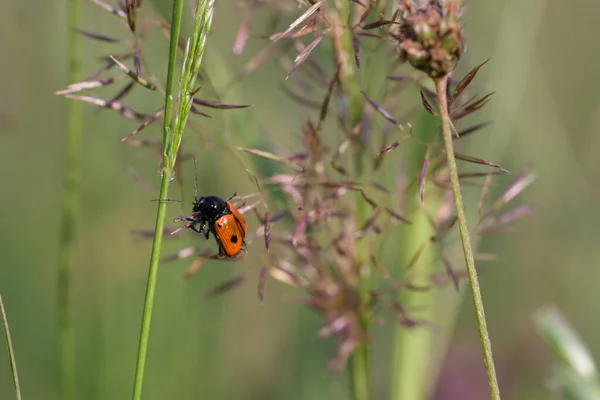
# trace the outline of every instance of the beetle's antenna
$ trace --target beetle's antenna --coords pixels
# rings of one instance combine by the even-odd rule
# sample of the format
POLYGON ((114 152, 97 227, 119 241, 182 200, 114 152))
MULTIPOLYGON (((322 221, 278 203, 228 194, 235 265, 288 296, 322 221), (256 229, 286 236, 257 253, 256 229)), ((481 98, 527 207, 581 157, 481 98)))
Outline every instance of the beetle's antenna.
POLYGON ((176 202, 183 203, 183 201, 182 200, 174 199, 152 199, 151 202, 166 202, 164 203, 172 202, 176 202))
POLYGON ((194 196, 195 200, 197 200, 198 192, 198 173, 196 157, 194 155, 193 159, 194 163, 195 177, 195 191, 194 196))

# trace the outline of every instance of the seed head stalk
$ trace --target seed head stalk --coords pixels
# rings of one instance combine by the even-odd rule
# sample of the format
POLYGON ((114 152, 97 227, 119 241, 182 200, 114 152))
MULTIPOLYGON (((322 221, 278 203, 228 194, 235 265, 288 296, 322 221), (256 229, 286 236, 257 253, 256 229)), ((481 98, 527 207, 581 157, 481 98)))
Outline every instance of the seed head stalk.
POLYGON ((477 275, 471 243, 470 235, 468 229, 464 208, 454 152, 452 135, 451 122, 448 110, 447 88, 447 84, 450 74, 447 74, 439 78, 434 78, 439 105, 442 130, 447 159, 447 164, 449 171, 451 184, 457 216, 457 220, 466 264, 469 277, 480 337, 487 372, 491 395, 492 400, 500 400, 500 394, 492 354, 491 344, 487 328, 483 303, 477 275))
POLYGON ((211 25, 214 5, 214 0, 198 0, 196 7, 195 23, 192 37, 187 43, 180 82, 177 113, 174 118, 174 128, 171 132, 173 101, 173 87, 174 75, 183 7, 183 0, 174 0, 171 27, 167 81, 165 99, 165 113, 163 129, 163 163, 160 193, 148 274, 145 302, 143 312, 133 393, 133 400, 141 400, 144 372, 147 353, 151 321, 164 227, 169 184, 173 175, 177 156, 183 133, 191 107, 195 84, 211 25))

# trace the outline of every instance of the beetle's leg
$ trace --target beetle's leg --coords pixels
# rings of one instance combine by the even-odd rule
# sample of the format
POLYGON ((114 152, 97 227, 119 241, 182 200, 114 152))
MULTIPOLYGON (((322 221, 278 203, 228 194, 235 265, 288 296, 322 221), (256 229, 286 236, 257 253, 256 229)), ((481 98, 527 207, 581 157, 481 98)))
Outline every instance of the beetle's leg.
POLYGON ((206 223, 205 221, 201 223, 200 232, 200 233, 204 234, 204 235, 207 241, 209 238, 210 230, 206 228, 206 223))
POLYGON ((190 228, 194 231, 198 233, 203 233, 201 229, 199 231, 198 227, 197 229, 195 225, 190 225, 189 228, 190 228))
POLYGON ((223 244, 219 241, 219 257, 226 257, 228 256, 224 248, 223 244))
POLYGON ((189 223, 178 229, 182 229, 189 228, 193 230, 198 233, 200 233, 200 231, 196 228, 195 224, 199 223, 198 219, 193 217, 194 216, 189 216, 187 217, 179 217, 174 220, 177 221, 186 221, 189 223))

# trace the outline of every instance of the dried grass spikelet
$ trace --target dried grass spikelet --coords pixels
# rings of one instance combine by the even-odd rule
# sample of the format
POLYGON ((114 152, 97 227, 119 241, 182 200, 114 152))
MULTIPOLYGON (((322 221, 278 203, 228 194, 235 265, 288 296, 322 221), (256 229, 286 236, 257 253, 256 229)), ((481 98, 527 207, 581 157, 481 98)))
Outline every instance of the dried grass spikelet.
POLYGON ((398 49, 400 57, 403 62, 407 61, 414 67, 423 71, 433 78, 444 76, 453 70, 464 49, 464 41, 461 27, 459 21, 462 11, 455 0, 431 0, 423 5, 419 5, 413 0, 400 0, 398 15, 400 19, 398 32, 393 36, 398 42, 398 49))

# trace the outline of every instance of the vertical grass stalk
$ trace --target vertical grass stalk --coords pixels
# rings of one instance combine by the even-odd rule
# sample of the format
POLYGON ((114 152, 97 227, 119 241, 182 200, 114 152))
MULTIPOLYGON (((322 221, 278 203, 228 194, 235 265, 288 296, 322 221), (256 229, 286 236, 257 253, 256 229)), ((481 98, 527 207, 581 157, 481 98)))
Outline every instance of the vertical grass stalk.
POLYGON ((172 113, 173 107, 173 85, 178 43, 183 7, 183 0, 174 0, 171 24, 168 69, 165 102, 165 112, 163 128, 163 138, 162 149, 163 163, 161 184, 153 242, 151 253, 139 343, 133 392, 133 400, 141 400, 145 365, 147 354, 151 320, 160 256, 169 185, 174 172, 178 150, 181 143, 183 131, 190 111, 195 85, 212 20, 214 0, 199 0, 196 9, 195 24, 192 38, 188 40, 184 58, 179 90, 177 113, 173 119, 172 113), (173 129, 171 132, 171 124, 174 119, 173 129))
MULTIPOLYGON (((339 13, 340 35, 341 46, 338 50, 338 60, 340 81, 347 95, 348 105, 348 126, 353 127, 361 121, 363 112, 364 98, 360 92, 358 71, 353 62, 354 54, 351 31, 345 27, 350 24, 352 16, 351 1, 340 1, 336 4, 339 13)), ((368 335, 370 328, 369 314, 364 309, 359 321, 366 336, 358 345, 350 357, 350 389, 354 400, 370 400, 369 357, 368 335)), ((367 244, 361 241, 358 245, 357 258, 357 264, 360 271, 360 293, 363 305, 368 302, 370 290, 370 268, 367 244)), ((357 143, 354 164, 354 171, 356 179, 360 181, 364 174, 363 157, 363 149, 357 143)), ((368 217, 367 205, 361 195, 356 193, 356 210, 359 221, 365 221, 368 217)))
POLYGON ((457 219, 466 265, 469 277, 478 327, 486 368, 491 395, 492 400, 500 400, 500 394, 492 354, 491 344, 487 328, 482 297, 479 285, 467 223, 462 198, 461 190, 454 152, 451 122, 448 110, 447 85, 449 74, 434 79, 439 106, 442 131, 447 159, 447 163, 457 216, 457 219))
MULTIPOLYGON (((429 327, 424 325, 410 328, 400 324, 395 327, 390 399, 397 400, 409 399, 424 400, 426 396, 433 342, 435 337, 434 331, 429 327)), ((427 212, 437 205, 437 201, 428 201, 427 211, 415 204, 410 205, 405 215, 411 221, 411 225, 403 227, 399 247, 398 259, 402 266, 408 266, 418 254, 418 258, 413 269, 418 270, 419 277, 426 279, 429 273, 433 271, 436 264, 436 249, 429 239, 435 234, 427 217, 427 212)), ((432 321, 435 317, 434 313, 438 291, 434 290, 423 291, 411 290, 400 291, 399 298, 400 304, 408 310, 423 309, 419 314, 419 318, 425 321, 432 321)), ((411 281, 411 283, 421 284, 421 281, 411 281)))
MULTIPOLYGON (((426 146, 416 141, 407 142, 407 158, 406 163, 407 175, 413 183, 407 187, 404 215, 412 224, 402 226, 399 234, 398 253, 398 265, 407 268, 412 264, 412 269, 418 271, 418 281, 410 278, 413 283, 426 285, 429 273, 434 271, 438 251, 430 239, 435 233, 427 214, 434 214, 440 200, 434 193, 435 187, 426 185, 425 193, 429 194, 424 205, 420 200, 418 179, 427 151, 426 146)), ((427 326, 411 328, 399 324, 395 327, 390 399, 396 400, 409 399, 426 399, 428 378, 434 334, 427 326)), ((408 310, 422 308, 423 312, 419 312, 419 318, 428 321, 433 320, 436 300, 438 296, 438 290, 421 291, 413 290, 401 290, 399 294, 400 304, 408 310)), ((435 143, 437 136, 438 128, 436 119, 423 110, 413 127, 414 135, 426 143, 435 143)), ((404 271, 405 279, 408 279, 409 271, 404 271)))
MULTIPOLYGON (((360 92, 358 71, 353 63, 354 56, 352 32, 344 26, 350 24, 352 15, 351 2, 347 1, 340 1, 336 4, 339 12, 339 21, 342 25, 340 35, 342 49, 338 49, 338 60, 340 79, 342 85, 346 92, 348 101, 348 126, 353 127, 360 122, 362 118, 364 103, 364 98, 360 92)), ((350 368, 351 392, 354 400, 370 400, 369 354, 368 335, 370 328, 370 319, 367 311, 363 310, 360 320, 361 327, 367 336, 358 345, 350 357, 350 368)), ((358 244, 357 259, 357 264, 360 270, 360 292, 362 304, 367 304, 370 293, 370 268, 367 245, 364 241, 358 244)), ((363 156, 363 149, 356 143, 355 161, 354 166, 355 177, 359 182, 364 175, 363 156)), ((368 217, 367 205, 361 195, 356 193, 356 213, 359 221, 365 221, 368 217)))
POLYGON ((368 354, 368 345, 364 343, 360 343, 350 358, 351 368, 351 390, 354 400, 368 400, 370 397, 369 372, 368 354))
POLYGON ((0 296, 0 312, 3 323, 8 351, 11 369, 16 396, 16 400, 21 400, 21 396, 20 387, 17 369, 15 356, 10 333, 7 316, 6 313, 1 295, 0 296))
POLYGON ((146 291, 138 349, 133 395, 134 400, 141 400, 145 364, 147 353, 151 320, 160 255, 166 210, 166 202, 161 200, 167 199, 171 173, 168 166, 169 155, 166 150, 169 146, 170 138, 170 131, 173 102, 173 85, 177 51, 177 44, 179 36, 183 6, 183 0, 173 0, 168 67, 165 98, 165 111, 163 129, 163 168, 158 206, 148 274, 146 291))
MULTIPOLYGON (((147 353, 151 320, 158 270, 158 265, 160 258, 160 251, 162 243, 162 236, 164 228, 164 222, 166 211, 166 202, 160 201, 158 207, 155 228, 155 232, 151 254, 145 299, 139 343, 134 385, 133 399, 137 400, 141 399, 145 365, 147 353)), ((160 191, 160 199, 165 199, 167 198, 170 175, 163 172, 160 191)))
MULTIPOLYGON (((83 119, 81 102, 68 102, 66 160, 64 175, 64 185, 61 209, 61 224, 58 260, 58 321, 61 383, 62 400, 74 400, 76 396, 75 341, 72 323, 71 284, 73 254, 79 204, 81 173, 81 156, 83 119)), ((67 4, 67 18, 69 27, 68 52, 68 82, 79 82, 80 69, 81 60, 79 38, 79 33, 73 29, 79 26, 80 0, 69 0, 67 4)))

